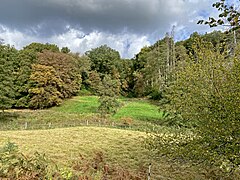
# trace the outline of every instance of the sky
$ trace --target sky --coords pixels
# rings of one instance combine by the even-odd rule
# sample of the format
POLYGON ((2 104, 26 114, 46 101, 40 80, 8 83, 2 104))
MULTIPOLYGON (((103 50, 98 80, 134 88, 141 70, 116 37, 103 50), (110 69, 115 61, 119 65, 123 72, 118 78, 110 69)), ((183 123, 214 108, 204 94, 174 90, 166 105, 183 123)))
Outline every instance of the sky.
POLYGON ((174 32, 174 37, 175 41, 186 39, 193 32, 205 33, 214 30, 205 25, 197 25, 197 21, 201 19, 205 19, 210 16, 216 16, 217 12, 211 5, 217 0, 1 0, 0 11, 0 38, 3 39, 5 44, 14 45, 18 50, 32 42, 51 43, 57 44, 60 48, 66 46, 70 48, 72 52, 78 52, 82 54, 87 51, 100 46, 106 44, 112 48, 118 50, 123 58, 131 58, 140 51, 142 47, 151 45, 159 39, 163 38, 166 33, 171 31, 173 26, 175 26, 174 32))

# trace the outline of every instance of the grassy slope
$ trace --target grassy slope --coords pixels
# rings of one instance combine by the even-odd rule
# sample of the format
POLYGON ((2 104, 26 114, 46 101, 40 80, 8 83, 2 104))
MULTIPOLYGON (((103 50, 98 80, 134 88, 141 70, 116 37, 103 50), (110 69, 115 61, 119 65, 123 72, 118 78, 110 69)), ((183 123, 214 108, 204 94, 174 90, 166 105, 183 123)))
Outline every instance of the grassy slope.
MULTIPOLYGON (((19 129, 19 124, 22 124, 20 129, 24 127, 25 122, 28 122, 29 128, 40 129, 48 127, 48 124, 51 123, 57 127, 65 127, 68 125, 76 125, 82 122, 85 123, 87 119, 90 122, 98 122, 99 116, 98 118, 97 107, 99 106, 98 97, 94 96, 77 96, 64 102, 61 106, 55 107, 45 110, 38 110, 34 111, 26 110, 14 110, 16 117, 10 119, 13 121, 2 121, 0 117, 0 129, 15 129, 19 129)), ((145 100, 131 99, 122 98, 120 100, 123 104, 122 108, 112 117, 110 119, 121 123, 121 118, 129 117, 133 119, 133 125, 136 124, 139 126, 144 127, 147 122, 157 121, 161 120, 162 116, 162 112, 159 112, 158 107, 152 104, 145 100)))
POLYGON ((162 112, 160 112, 158 107, 154 105, 151 104, 145 100, 135 100, 131 101, 124 101, 125 105, 115 114, 113 118, 118 118, 116 119, 123 117, 130 117, 136 120, 152 121, 155 120, 161 120, 162 116, 162 112))
POLYGON ((37 151, 45 154, 59 165, 70 166, 73 161, 79 159, 79 153, 90 159, 93 157, 94 152, 103 152, 108 164, 122 167, 131 171, 147 170, 150 162, 152 163, 152 179, 193 179, 198 176, 198 172, 194 169, 176 165, 166 161, 163 159, 156 160, 151 157, 151 153, 144 148, 143 140, 146 135, 145 133, 136 131, 114 129, 98 127, 75 127, 71 128, 67 128, 44 130, 9 131, 0 131, 0 144, 1 146, 8 141, 16 143, 24 154, 32 154, 37 151))
MULTIPOLYGON (((152 169, 153 179, 160 179, 162 177, 167 177, 171 179, 186 179, 185 172, 189 178, 189 172, 195 175, 197 171, 191 169, 185 170, 185 167, 172 164, 162 159, 156 160, 151 158, 151 153, 146 150, 142 142, 143 138, 146 134, 142 132, 98 127, 75 127, 71 128, 67 128, 42 130, 12 131, 0 131, 0 144, 2 144, 9 140, 19 145, 21 151, 30 155, 36 151, 43 153, 58 163, 65 165, 69 164, 81 154, 91 157, 94 152, 102 151, 110 164, 117 164, 125 168, 132 170, 136 170, 142 167, 147 170, 149 161, 153 164, 152 169)), ((50 122, 55 123, 67 124, 82 121, 96 117, 98 104, 97 97, 91 96, 86 96, 84 97, 75 97, 63 103, 63 105, 45 110, 32 111, 26 110, 14 111, 16 116, 13 121, 0 121, 1 128, 4 129, 4 125, 12 126, 17 123, 29 122, 33 124, 45 124, 50 122)), ((112 119, 117 121, 122 117, 131 117, 134 121, 143 122, 154 120, 161 120, 162 114, 158 112, 158 107, 151 104, 147 101, 134 99, 121 99, 124 105, 112 119)))
POLYGON ((78 96, 64 102, 61 106, 52 108, 53 111, 63 112, 70 113, 90 114, 96 114, 97 112, 97 108, 99 105, 98 101, 98 97, 94 96, 78 96))
POLYGON ((57 162, 63 164, 68 164, 68 161, 72 159, 77 158, 79 154, 91 156, 95 152, 100 151, 104 152, 111 162, 116 164, 117 163, 134 168, 138 167, 146 159, 146 150, 142 146, 141 141, 141 137, 145 136, 145 133, 114 129, 107 128, 85 127, 76 127, 72 128, 68 128, 45 130, 12 131, 0 131, 0 139, 1 145, 8 140, 10 140, 18 145, 19 145, 21 151, 32 154, 36 151, 43 153, 55 160, 57 162), (145 158, 141 157, 145 156, 145 158))
MULTIPOLYGON (((145 100, 123 98, 119 100, 122 102, 123 106, 112 118, 115 119, 119 119, 123 117, 130 117, 136 120, 160 120, 162 117, 162 112, 159 112, 159 111, 158 107, 152 104, 145 100)), ((81 97, 76 97, 70 100, 65 102, 62 106, 58 107, 52 108, 52 110, 70 113, 74 113, 89 114, 97 114, 97 107, 99 106, 98 97, 94 96, 85 96, 81 97)))

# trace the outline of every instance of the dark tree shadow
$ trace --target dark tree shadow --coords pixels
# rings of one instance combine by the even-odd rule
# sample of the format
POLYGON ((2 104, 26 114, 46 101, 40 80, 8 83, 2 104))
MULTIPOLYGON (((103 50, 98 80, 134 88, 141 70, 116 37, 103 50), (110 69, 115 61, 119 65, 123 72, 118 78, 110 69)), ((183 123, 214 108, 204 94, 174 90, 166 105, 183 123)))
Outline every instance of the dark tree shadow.
POLYGON ((19 114, 15 112, 0 112, 0 123, 3 123, 16 120, 19 116, 19 114))

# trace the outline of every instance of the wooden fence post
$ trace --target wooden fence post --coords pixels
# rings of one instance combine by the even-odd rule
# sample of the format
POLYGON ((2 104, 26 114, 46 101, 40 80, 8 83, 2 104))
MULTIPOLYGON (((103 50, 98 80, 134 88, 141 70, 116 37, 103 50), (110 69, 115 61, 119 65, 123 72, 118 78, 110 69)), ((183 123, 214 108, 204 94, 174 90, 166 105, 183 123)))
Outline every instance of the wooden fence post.
POLYGON ((148 173, 148 180, 152 179, 151 178, 151 163, 149 164, 148 173))

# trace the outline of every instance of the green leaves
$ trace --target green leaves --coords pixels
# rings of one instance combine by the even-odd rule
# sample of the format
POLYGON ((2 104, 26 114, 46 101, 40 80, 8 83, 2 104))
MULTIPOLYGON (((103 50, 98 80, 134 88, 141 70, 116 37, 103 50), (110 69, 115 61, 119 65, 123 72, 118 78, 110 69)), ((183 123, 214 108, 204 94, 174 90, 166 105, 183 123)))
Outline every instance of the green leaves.
POLYGON ((158 41, 153 45, 149 47, 145 47, 140 50, 142 51, 135 56, 134 63, 135 71, 133 74, 135 82, 134 90, 136 95, 139 96, 149 95, 153 92, 158 92, 160 95, 166 85, 172 79, 171 74, 174 68, 175 60, 176 62, 175 55, 175 44, 172 37, 171 38, 167 33, 166 37, 158 41))
POLYGON ((121 86, 119 79, 114 79, 107 75, 106 74, 104 78, 102 81, 101 85, 100 85, 98 90, 98 94, 100 97, 99 99, 100 105, 98 108, 99 111, 102 116, 106 116, 110 114, 115 114, 120 106, 120 102, 117 99, 118 96, 120 92, 120 84, 121 86))
POLYGON ((50 164, 48 160, 46 159, 45 155, 42 155, 36 152, 33 156, 26 156, 20 152, 19 153, 18 147, 16 144, 9 142, 4 145, 6 146, 0 147, 0 177, 4 179, 52 179, 53 175, 49 173, 50 171, 49 164, 50 164))
POLYGON ((0 46, 0 110, 4 110, 12 107, 14 100, 15 93, 14 92, 14 85, 13 83, 15 75, 14 72, 14 64, 16 60, 17 52, 18 51, 14 48, 9 46, 1 45, 0 46))
POLYGON ((33 71, 30 77, 30 79, 32 86, 29 90, 29 91, 31 98, 29 104, 30 107, 36 109, 40 108, 40 109, 60 104, 62 100, 62 96, 58 89, 62 86, 62 82, 54 68, 50 66, 46 66, 38 64, 34 65, 33 66, 33 71))
POLYGON ((228 3, 224 0, 220 0, 220 1, 213 4, 213 8, 214 7, 220 12, 218 16, 218 19, 212 18, 214 17, 209 17, 209 19, 208 21, 202 20, 200 20, 196 23, 199 24, 206 24, 210 26, 211 27, 215 27, 219 25, 221 26, 223 25, 231 27, 229 31, 234 31, 240 28, 240 23, 239 25, 240 19, 240 12, 236 9, 235 9, 233 5, 228 5, 228 3))
POLYGON ((116 65, 117 62, 120 61, 120 56, 119 52, 113 49, 112 49, 106 45, 104 45, 86 52, 86 54, 90 59, 92 63, 91 64, 91 70, 96 71, 101 74, 111 74, 112 72, 112 71, 116 65))
POLYGON ((72 96, 77 94, 80 89, 81 83, 81 72, 79 68, 79 59, 76 59, 72 56, 67 54, 56 52, 46 51, 42 51, 44 52, 38 54, 38 58, 37 63, 32 65, 32 72, 30 78, 30 84, 29 93, 30 99, 29 106, 34 109, 41 108, 45 108, 61 104, 61 103, 64 98, 68 98, 72 96))
MULTIPOLYGON (((240 139, 240 126, 239 122, 240 118, 240 63, 238 54, 234 57, 226 58, 225 53, 220 53, 218 49, 213 47, 211 43, 205 42, 200 39, 195 39, 193 46, 194 54, 191 58, 179 63, 176 75, 176 80, 167 90, 167 97, 170 103, 167 107, 169 112, 180 114, 182 118, 188 121, 196 123, 196 126, 194 138, 186 143, 182 142, 179 144, 167 144, 168 147, 174 151, 170 152, 173 157, 179 157, 196 162, 203 162, 209 165, 213 164, 219 167, 227 161, 233 170, 239 166, 240 158, 239 159, 240 139)), ((162 150, 160 146, 159 146, 160 153, 162 150)))

